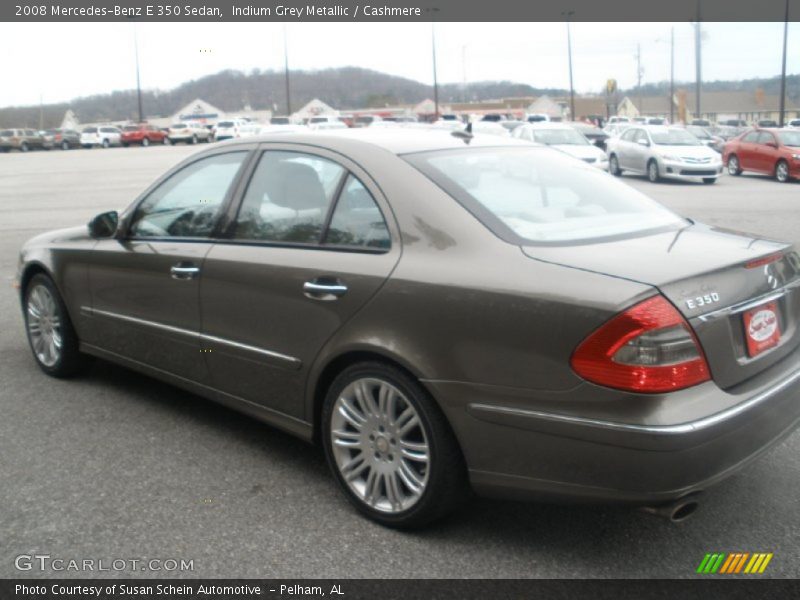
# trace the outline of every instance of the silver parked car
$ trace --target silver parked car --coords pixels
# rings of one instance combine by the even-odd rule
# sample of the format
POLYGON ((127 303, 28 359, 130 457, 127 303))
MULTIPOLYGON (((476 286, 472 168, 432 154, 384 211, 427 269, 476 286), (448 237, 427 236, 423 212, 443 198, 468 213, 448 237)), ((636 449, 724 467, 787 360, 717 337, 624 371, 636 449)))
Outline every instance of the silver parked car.
POLYGON ((703 183, 713 184, 722 173, 723 166, 720 154, 709 148, 685 128, 654 126, 635 126, 628 129, 617 138, 610 138, 607 143, 607 150, 610 173, 619 176, 624 171, 640 174, 646 174, 649 180, 654 183, 663 178, 680 179, 702 179, 703 183))

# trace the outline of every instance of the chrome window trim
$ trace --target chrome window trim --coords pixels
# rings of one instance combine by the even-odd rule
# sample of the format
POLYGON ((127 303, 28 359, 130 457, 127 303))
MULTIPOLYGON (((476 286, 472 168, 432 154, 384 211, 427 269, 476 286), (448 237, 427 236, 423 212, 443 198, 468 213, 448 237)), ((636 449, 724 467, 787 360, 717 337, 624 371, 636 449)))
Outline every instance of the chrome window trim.
POLYGON ((298 358, 263 348, 250 345, 203 333, 130 316, 102 310, 82 305, 80 309, 82 315, 91 316, 101 316, 170 332, 195 338, 199 341, 204 341, 216 343, 251 352, 288 363, 296 369, 301 367, 302 361, 298 358))

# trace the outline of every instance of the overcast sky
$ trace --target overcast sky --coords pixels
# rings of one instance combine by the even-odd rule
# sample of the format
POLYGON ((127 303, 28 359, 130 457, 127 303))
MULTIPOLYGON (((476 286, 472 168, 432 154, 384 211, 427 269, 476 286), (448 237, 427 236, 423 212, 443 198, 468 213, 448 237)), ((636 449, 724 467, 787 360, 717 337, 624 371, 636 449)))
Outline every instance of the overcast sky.
MULTIPOLYGON (((56 102, 87 95, 135 88, 133 23, 0 23, 0 106, 32 104, 56 102)), ((438 23, 436 29, 439 82, 493 80, 512 80, 540 87, 568 87, 566 25, 562 23, 438 23)), ((140 23, 135 26, 138 37, 142 87, 148 89, 170 89, 183 82, 228 68, 243 70, 283 68, 283 24, 264 23, 140 23)), ((432 83, 431 25, 407 23, 290 23, 287 27, 291 69, 316 69, 353 65, 432 83)), ((645 83, 669 79, 669 29, 675 28, 676 80, 694 80, 693 26, 687 23, 573 23, 572 28, 574 81, 577 92, 599 92, 611 76, 624 88, 636 85, 636 45, 640 43, 645 83)), ((703 80, 774 76, 780 73, 783 32, 783 23, 708 23, 704 26, 703 80)), ((800 73, 800 23, 789 24, 788 73, 800 73)))

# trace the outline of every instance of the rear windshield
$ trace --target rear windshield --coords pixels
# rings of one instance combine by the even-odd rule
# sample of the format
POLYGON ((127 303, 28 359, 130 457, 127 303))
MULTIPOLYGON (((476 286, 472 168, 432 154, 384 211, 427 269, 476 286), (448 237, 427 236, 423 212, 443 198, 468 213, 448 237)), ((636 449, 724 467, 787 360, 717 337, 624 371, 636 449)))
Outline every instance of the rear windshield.
POLYGON ((374 117, 370 116, 364 116, 360 117, 356 117, 355 122, 360 123, 372 123, 374 119, 374 117))
POLYGON ((98 129, 95 127, 90 127, 83 129, 83 133, 97 133, 98 129))
POLYGON ((233 127, 234 123, 230 121, 225 121, 217 123, 217 127, 228 128, 233 127))
POLYGON ((174 129, 182 129, 188 127, 186 126, 188 125, 179 123, 177 124, 173 124, 171 127, 174 129))
POLYGON ((626 237, 653 230, 677 229, 685 225, 686 221, 628 185, 594 167, 577 164, 573 159, 545 147, 475 148, 410 154, 403 157, 457 200, 500 237, 513 243, 577 243, 609 237, 626 237))
POLYGON ((777 134, 782 143, 787 146, 800 147, 800 131, 781 131, 777 133, 777 134))
POLYGON ((132 132, 139 131, 140 127, 138 126, 125 126, 123 130, 127 132, 132 132))
POLYGON ((270 121, 271 124, 289 124, 290 122, 288 117, 272 117, 270 121))
POLYGON ((532 129, 534 141, 548 145, 589 145, 588 140, 580 133, 572 128, 554 129, 541 129, 532 129))

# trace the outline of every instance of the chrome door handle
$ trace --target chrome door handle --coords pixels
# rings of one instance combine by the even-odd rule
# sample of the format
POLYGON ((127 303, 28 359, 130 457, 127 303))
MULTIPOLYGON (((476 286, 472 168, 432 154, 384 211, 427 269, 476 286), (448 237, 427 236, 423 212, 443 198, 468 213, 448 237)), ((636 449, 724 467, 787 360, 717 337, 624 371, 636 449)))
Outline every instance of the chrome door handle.
POLYGON ((193 279, 200 273, 200 268, 195 266, 187 266, 175 265, 170 268, 171 277, 174 279, 193 279))
POLYGON ((310 298, 324 300, 331 300, 344 295, 348 290, 347 286, 339 282, 323 283, 316 281, 308 281, 303 284, 303 290, 305 295, 310 298))

